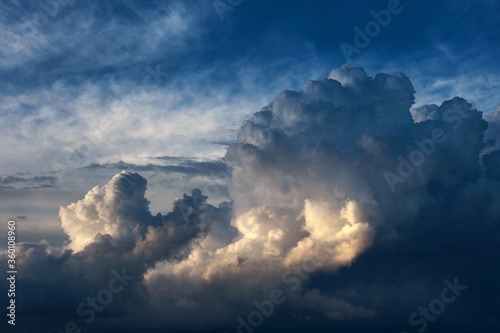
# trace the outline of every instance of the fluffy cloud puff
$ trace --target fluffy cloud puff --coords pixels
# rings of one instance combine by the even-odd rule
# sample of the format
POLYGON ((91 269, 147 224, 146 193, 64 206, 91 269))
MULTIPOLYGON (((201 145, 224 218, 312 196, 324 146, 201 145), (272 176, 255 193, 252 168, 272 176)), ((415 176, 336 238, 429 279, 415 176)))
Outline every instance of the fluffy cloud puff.
POLYGON ((130 314, 123 322, 104 318, 95 322, 95 331, 112 324, 118 327, 182 330, 236 329, 238 316, 244 318, 255 309, 254 301, 266 300, 274 288, 282 290, 288 301, 268 321, 263 330, 334 329, 341 332, 370 327, 377 332, 392 327, 401 330, 408 326, 408 315, 440 295, 444 280, 456 277, 469 286, 462 299, 451 305, 436 326, 443 332, 457 328, 480 328, 485 332, 495 325, 498 307, 490 296, 500 291, 493 277, 499 270, 492 266, 499 251, 500 189, 498 176, 499 152, 495 147, 497 112, 486 119, 465 100, 457 97, 437 105, 426 105, 411 111, 415 92, 409 79, 403 74, 368 76, 363 69, 344 66, 333 71, 328 79, 308 82, 300 92, 284 91, 242 126, 237 142, 230 147, 224 160, 234 169, 228 189, 233 202, 214 207, 206 204, 204 196, 197 190, 175 203, 173 211, 165 216, 151 214, 144 196, 146 183, 138 174, 120 173, 107 186, 93 188, 83 200, 60 210, 62 225, 70 238, 67 250, 57 250, 44 243, 22 245, 21 266, 30 276, 34 285, 39 285, 48 277, 42 266, 49 262, 66 287, 81 281, 90 291, 95 281, 104 282, 109 263, 127 265, 140 279, 125 300, 142 300, 134 306, 118 307, 113 313, 130 314), (148 313, 133 320, 130 315, 137 313, 137 304, 148 313))
POLYGON ((70 239, 69 249, 79 251, 94 240, 95 236, 99 234, 108 234, 116 240, 123 240, 129 238, 133 235, 136 228, 154 224, 154 218, 150 213, 148 207, 149 202, 144 197, 146 189, 146 180, 136 174, 129 174, 124 172, 114 176, 108 184, 102 187, 97 186, 87 193, 84 199, 65 207, 60 207, 61 226, 70 239), (139 220, 140 224, 136 225, 139 220))

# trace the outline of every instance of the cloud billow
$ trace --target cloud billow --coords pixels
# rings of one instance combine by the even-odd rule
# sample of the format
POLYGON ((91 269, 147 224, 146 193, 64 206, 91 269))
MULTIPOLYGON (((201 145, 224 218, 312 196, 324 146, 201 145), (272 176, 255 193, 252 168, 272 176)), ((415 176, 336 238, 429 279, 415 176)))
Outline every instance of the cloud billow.
MULTIPOLYGON (((142 328, 198 331, 216 329, 236 332, 241 317, 246 323, 256 304, 268 298, 272 290, 281 289, 286 300, 258 329, 264 331, 280 328, 292 331, 330 329, 345 333, 372 326, 373 332, 415 330, 420 324, 411 325, 407 319, 419 306, 429 304, 443 288, 443 280, 456 277, 470 287, 432 325, 444 332, 460 327, 487 330, 496 322, 498 306, 489 296, 500 291, 494 280, 500 218, 499 153, 494 142, 498 135, 498 117, 490 116, 486 119, 465 100, 457 97, 437 105, 427 105, 411 110, 415 93, 412 83, 404 74, 368 76, 363 69, 346 66, 333 70, 328 79, 308 82, 300 92, 284 91, 242 126, 236 142, 230 146, 224 160, 233 169, 228 191, 233 201, 213 207, 199 189, 177 200, 171 213, 152 215, 146 197, 146 180, 135 173, 121 172, 103 187, 94 187, 83 199, 60 210, 61 224, 70 240, 64 250, 53 248, 45 242, 21 245, 19 263, 27 290, 36 289, 39 304, 49 298, 48 289, 57 295, 46 311, 52 315, 72 316, 72 311, 62 310, 63 304, 76 305, 94 290, 104 287, 111 267, 125 267, 139 277, 128 292, 119 295, 124 301, 111 307, 93 324, 96 332, 111 325, 117 328, 142 328), (314 270, 303 270, 306 262, 315 262, 314 270), (71 291, 75 284, 82 284, 84 292, 71 291), (329 255, 318 261, 317 254, 324 250, 329 255), (127 315, 123 322, 110 315, 127 315), (40 286, 54 276, 53 284, 40 286)), ((34 304, 25 311, 34 316, 41 314, 34 304)))

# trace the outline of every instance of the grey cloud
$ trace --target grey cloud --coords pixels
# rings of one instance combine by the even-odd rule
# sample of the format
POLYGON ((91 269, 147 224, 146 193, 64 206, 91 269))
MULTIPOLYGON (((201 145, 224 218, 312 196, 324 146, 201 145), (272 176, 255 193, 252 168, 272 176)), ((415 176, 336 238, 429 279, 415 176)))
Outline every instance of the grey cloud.
POLYGON ((81 169, 83 170, 87 170, 103 168, 112 169, 137 171, 142 172, 151 171, 167 173, 179 173, 193 176, 196 175, 202 175, 225 174, 228 178, 230 174, 230 167, 222 161, 203 161, 189 160, 181 158, 163 157, 158 157, 157 160, 174 161, 178 163, 171 165, 160 165, 156 164, 138 165, 123 162, 100 164, 92 164, 81 169))
POLYGON ((0 188, 4 189, 19 190, 44 189, 42 188, 54 188, 58 187, 55 185, 57 178, 50 176, 32 176, 28 174, 19 173, 19 174, 0 177, 0 188))

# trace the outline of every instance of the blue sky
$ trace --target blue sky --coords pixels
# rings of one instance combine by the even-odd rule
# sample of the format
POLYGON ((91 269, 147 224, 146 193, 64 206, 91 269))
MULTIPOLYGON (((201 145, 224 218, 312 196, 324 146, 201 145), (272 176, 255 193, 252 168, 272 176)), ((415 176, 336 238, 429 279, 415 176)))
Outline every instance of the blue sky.
MULTIPOLYGON (((60 206, 65 207, 80 200, 97 185, 104 186, 116 174, 123 170, 139 172, 148 182, 146 195, 152 213, 170 214, 172 201, 195 188, 209 193, 208 202, 216 207, 220 202, 235 200, 230 193, 232 170, 223 161, 230 147, 243 137, 254 138, 241 128, 254 114, 271 103, 284 90, 301 91, 308 81, 329 77, 331 71, 347 64, 363 68, 368 75, 405 73, 415 89, 413 109, 429 104, 438 105, 457 96, 463 97, 486 116, 499 108, 500 58, 500 0, 433 1, 429 0, 278 1, 222 0, 148 1, 120 0, 98 1, 52 0, 42 2, 6 0, 0 4, 0 131, 2 135, 0 170, 0 219, 5 220, 15 218, 19 221, 19 241, 38 242, 45 238, 54 247, 68 246, 71 234, 61 228, 60 206), (376 13, 387 13, 394 9, 389 22, 370 36, 366 46, 356 46, 357 27, 364 32, 376 13), (357 47, 359 51, 346 59, 341 43, 357 47)), ((350 81, 338 73, 341 84, 348 86, 350 81)))

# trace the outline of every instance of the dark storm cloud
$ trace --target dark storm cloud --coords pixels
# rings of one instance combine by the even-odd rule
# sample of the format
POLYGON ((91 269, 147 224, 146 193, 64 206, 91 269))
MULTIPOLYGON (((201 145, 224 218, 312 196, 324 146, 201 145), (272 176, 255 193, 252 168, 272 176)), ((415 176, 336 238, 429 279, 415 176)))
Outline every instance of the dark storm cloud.
MULTIPOLYGON (((425 306, 438 295, 444 279, 457 277, 467 285, 475 285, 477 289, 469 288, 466 295, 446 316, 439 331, 479 327, 488 330, 499 318, 494 314, 498 309, 487 294, 500 291, 492 279, 499 271, 491 265, 499 251, 500 191, 497 175, 498 150, 484 156, 485 170, 481 166, 480 155, 493 143, 483 138, 488 125, 481 114, 460 97, 447 101, 440 106, 424 106, 413 111, 414 124, 409 111, 414 98, 410 81, 404 75, 367 77, 362 69, 343 66, 330 75, 331 80, 311 81, 299 92, 284 92, 271 104, 258 113, 243 127, 237 144, 230 149, 226 158, 234 168, 230 194, 236 201, 236 212, 267 203, 284 206, 297 202, 297 197, 337 201, 343 197, 358 202, 362 216, 374 226, 376 235, 372 247, 365 252, 349 270, 343 268, 338 275, 319 274, 312 278, 311 288, 317 287, 328 296, 344 298, 348 302, 374 308, 378 312, 374 319, 365 319, 352 323, 349 330, 366 326, 376 330, 392 327, 395 331, 422 329, 424 325, 421 321, 410 326, 408 318, 420 305, 425 306), (395 182, 383 178, 387 171, 399 177, 395 182), (239 202, 237 198, 242 192, 259 194, 243 196, 239 202)), ((347 329, 345 324, 318 324, 317 328, 323 327, 347 329)), ((496 123, 490 121, 490 136, 497 135, 496 123)))
MULTIPOLYGON (((341 214, 360 230, 352 239, 365 239, 354 248, 361 252, 348 269, 340 267, 338 274, 328 273, 335 264, 325 265, 304 281, 304 292, 288 294, 287 311, 278 311, 268 322, 271 327, 290 330, 298 326, 308 331, 324 329, 349 332, 369 327, 374 331, 410 331, 433 326, 442 332, 468 330, 478 327, 486 331, 494 327, 498 307, 488 295, 499 291, 493 280, 499 271, 491 265, 498 253, 500 188, 491 174, 493 159, 485 158, 486 171, 482 169, 480 156, 490 143, 484 141, 484 133, 488 126, 482 115, 463 99, 455 98, 435 106, 425 106, 414 112, 415 123, 410 112, 414 93, 411 83, 403 74, 367 76, 361 68, 344 67, 332 72, 329 80, 311 81, 299 92, 285 91, 244 125, 235 144, 229 150, 225 160, 234 168, 229 193, 235 202, 236 225, 242 236, 210 262, 198 250, 184 263, 168 265, 151 277, 151 289, 158 289, 165 284, 178 286, 174 291, 163 291, 152 300, 160 306, 169 306, 175 299, 187 297, 200 321, 209 324, 210 318, 219 317, 223 327, 238 315, 244 318, 253 311, 252 300, 262 301, 270 295, 250 281, 266 281, 269 289, 285 286, 276 272, 266 266, 266 260, 272 261, 271 252, 288 262, 304 259, 316 240, 326 241, 335 230, 335 210, 320 202, 342 207, 341 214), (434 301, 447 286, 444 280, 467 288, 435 323, 437 317, 432 315, 428 321, 419 311, 434 301), (397 174, 401 159, 415 162, 392 190, 384 174, 390 172, 397 174), (202 291, 214 296, 201 299, 181 290, 197 288, 195 273, 198 268, 201 281, 211 281, 202 291), (208 312, 211 298, 217 300, 223 310, 208 312), (221 305, 227 303, 241 305, 239 312, 221 305), (292 217, 301 214, 304 199, 306 203, 303 213, 306 221, 292 217), (358 221, 367 221, 372 227, 361 232, 363 224, 358 221), (225 293, 216 293, 218 283, 225 286, 225 293), (293 234, 293 230, 301 228, 309 234, 293 234), (345 310, 354 305, 363 306, 351 312, 345 310), (210 272, 217 268, 226 272, 227 278, 221 273, 210 272), (285 230, 282 237, 276 238, 277 230, 285 230), (237 294, 249 301, 236 302, 237 294), (353 314, 357 321, 344 321, 353 314), (281 244, 293 244, 286 247, 283 255, 281 244), (287 220, 286 226, 278 224, 281 219, 287 220), (370 243, 371 229, 375 234, 370 243), (230 253, 240 254, 231 259, 230 253), (246 258, 242 264, 237 258, 246 258)), ((182 317, 171 317, 167 322, 176 323, 182 328, 182 317)), ((258 330, 273 330, 266 323, 258 330)), ((231 330, 236 330, 238 323, 235 319, 231 330)))

